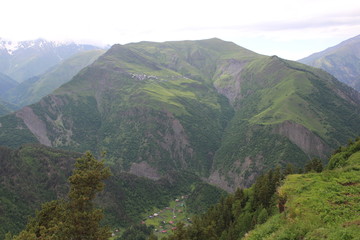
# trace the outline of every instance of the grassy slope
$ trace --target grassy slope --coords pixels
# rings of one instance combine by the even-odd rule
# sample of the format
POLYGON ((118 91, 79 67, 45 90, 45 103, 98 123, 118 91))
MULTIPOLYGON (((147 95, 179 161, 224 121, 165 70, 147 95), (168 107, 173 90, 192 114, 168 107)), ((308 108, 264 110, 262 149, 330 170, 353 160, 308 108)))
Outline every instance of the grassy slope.
POLYGON ((14 88, 6 94, 6 99, 20 106, 24 106, 39 101, 43 97, 50 93, 59 87, 63 84, 71 80, 73 76, 77 74, 81 69, 89 65, 96 60, 99 56, 105 52, 104 50, 92 50, 79 53, 72 57, 67 59, 53 67, 45 73, 41 75, 27 80, 23 82, 14 88))
MULTIPOLYGON (((342 89, 343 86, 332 79, 332 77, 324 72, 293 62, 287 61, 274 57, 256 62, 246 68, 244 78, 249 78, 243 85, 242 92, 255 91, 254 97, 259 96, 258 103, 249 104, 245 107, 250 111, 243 116, 252 124, 271 125, 281 123, 288 120, 299 123, 314 132, 328 142, 331 142, 329 135, 332 130, 341 126, 334 126, 333 120, 329 115, 336 116, 336 110, 334 106, 342 106, 348 115, 352 115, 353 111, 359 111, 359 108, 355 106, 346 106, 345 100, 333 91, 337 88, 342 89), (257 80, 259 84, 254 84, 257 80)), ((345 120, 345 123, 351 120, 345 120)), ((254 96, 250 95, 250 98, 254 96)))
POLYGON ((313 173, 289 175, 282 186, 278 189, 279 197, 286 200, 285 211, 272 217, 264 224, 259 226, 244 238, 248 240, 257 239, 329 239, 357 239, 360 233, 360 219, 359 215, 360 211, 360 177, 359 173, 360 167, 360 141, 355 142, 357 143, 342 149, 342 152, 333 155, 330 161, 334 169, 325 171, 321 173, 313 173), (341 164, 333 164, 336 162, 341 164))
POLYGON ((336 93, 335 88, 345 92, 350 91, 341 84, 334 80, 331 76, 324 72, 295 62, 285 61, 274 56, 253 61, 245 67, 242 73, 241 91, 242 97, 234 104, 239 108, 227 128, 220 147, 215 156, 215 163, 226 176, 227 171, 234 171, 246 177, 262 169, 290 162, 301 167, 310 154, 302 151, 286 138, 275 133, 273 128, 286 121, 290 121, 301 125, 310 130, 332 148, 344 142, 350 137, 354 138, 358 133, 360 118, 358 114, 360 110, 359 106, 347 103, 341 96, 336 93), (244 163, 246 157, 250 157, 252 161, 251 168, 246 171, 233 164, 237 161, 244 163))

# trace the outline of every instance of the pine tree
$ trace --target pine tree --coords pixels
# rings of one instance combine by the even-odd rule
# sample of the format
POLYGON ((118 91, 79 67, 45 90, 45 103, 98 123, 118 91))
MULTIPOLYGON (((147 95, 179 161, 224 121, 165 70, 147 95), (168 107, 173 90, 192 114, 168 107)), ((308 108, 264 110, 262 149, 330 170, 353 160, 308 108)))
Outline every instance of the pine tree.
POLYGON ((16 240, 28 240, 32 239, 53 240, 103 240, 108 239, 111 235, 108 228, 100 226, 99 222, 103 218, 103 214, 101 210, 94 207, 93 201, 97 193, 103 190, 104 186, 103 181, 111 175, 109 168, 104 167, 104 162, 96 160, 91 153, 87 152, 75 162, 75 169, 69 179, 70 185, 70 191, 66 200, 60 199, 43 204, 42 208, 28 224, 25 230, 13 239, 16 240))

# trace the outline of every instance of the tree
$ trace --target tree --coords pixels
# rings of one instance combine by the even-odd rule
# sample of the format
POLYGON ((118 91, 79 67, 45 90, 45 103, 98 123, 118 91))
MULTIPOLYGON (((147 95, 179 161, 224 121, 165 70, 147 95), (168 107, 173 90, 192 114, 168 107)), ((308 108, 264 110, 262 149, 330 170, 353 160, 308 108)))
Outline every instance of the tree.
POLYGON ((316 158, 313 158, 312 160, 308 162, 305 166, 305 173, 313 171, 320 173, 318 172, 322 172, 323 168, 323 166, 321 160, 316 158))
POLYGON ((286 176, 292 174, 296 173, 295 172, 295 168, 293 164, 289 163, 288 162, 284 170, 284 175, 286 176))
POLYGON ((104 186, 103 181, 111 175, 109 168, 105 167, 103 161, 97 161, 89 151, 80 158, 76 160, 75 169, 69 179, 70 185, 70 189, 67 200, 61 199, 43 204, 42 208, 28 224, 25 230, 13 239, 16 240, 35 239, 58 240, 103 240, 108 239, 111 235, 108 228, 100 226, 100 221, 103 217, 102 211, 94 207, 93 201, 97 193, 103 190, 104 186))

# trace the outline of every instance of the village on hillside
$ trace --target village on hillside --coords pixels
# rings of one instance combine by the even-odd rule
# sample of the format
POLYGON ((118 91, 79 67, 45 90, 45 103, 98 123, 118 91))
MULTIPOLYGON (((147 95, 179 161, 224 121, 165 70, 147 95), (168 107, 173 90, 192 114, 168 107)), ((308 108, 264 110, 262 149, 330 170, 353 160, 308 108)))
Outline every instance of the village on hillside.
POLYGON ((176 230, 176 226, 179 222, 183 222, 186 226, 192 223, 190 218, 190 214, 186 211, 186 207, 185 200, 189 197, 185 195, 178 198, 171 202, 169 206, 165 207, 164 209, 160 209, 152 214, 143 219, 142 224, 146 224, 148 226, 154 226, 155 235, 166 234, 175 230, 176 230))

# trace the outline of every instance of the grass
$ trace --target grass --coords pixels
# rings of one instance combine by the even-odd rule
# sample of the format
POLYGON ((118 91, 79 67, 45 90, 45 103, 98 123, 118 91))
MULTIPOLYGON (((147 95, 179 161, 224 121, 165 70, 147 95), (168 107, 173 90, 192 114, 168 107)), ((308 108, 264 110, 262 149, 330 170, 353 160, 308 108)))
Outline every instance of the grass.
MULTIPOLYGON (((310 130, 318 133, 324 136, 327 130, 322 123, 319 115, 309 107, 309 102, 302 96, 308 96, 315 90, 313 85, 308 78, 307 73, 293 70, 287 67, 280 67, 279 71, 272 72, 271 68, 273 68, 274 63, 267 60, 258 61, 258 68, 263 72, 267 72, 270 74, 257 77, 260 78, 265 78, 264 83, 265 84, 259 91, 259 95, 262 96, 255 109, 257 109, 257 114, 252 116, 248 121, 252 124, 272 125, 281 123, 285 121, 292 121, 301 124, 310 130)), ((255 68, 254 64, 250 64, 250 68, 255 68)))
POLYGON ((359 172, 360 168, 360 151, 354 153, 346 160, 348 164, 344 167, 331 170, 327 170, 321 173, 296 174, 288 176, 283 184, 278 190, 279 198, 286 199, 285 211, 272 217, 264 224, 259 226, 244 238, 248 240, 261 239, 331 239, 335 240, 340 239, 357 239, 360 235, 360 176, 359 172))

